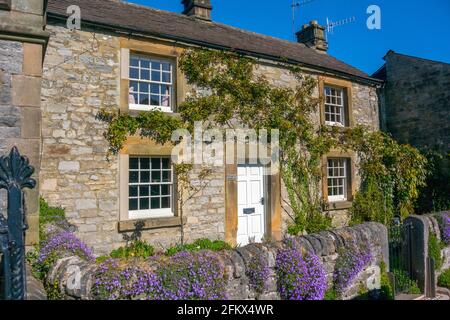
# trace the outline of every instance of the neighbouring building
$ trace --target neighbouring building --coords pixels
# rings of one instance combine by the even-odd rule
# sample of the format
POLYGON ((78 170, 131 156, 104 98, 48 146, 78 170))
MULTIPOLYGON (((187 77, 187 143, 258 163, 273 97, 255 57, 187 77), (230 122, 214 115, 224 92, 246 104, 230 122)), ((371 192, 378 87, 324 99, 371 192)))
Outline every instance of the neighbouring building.
MULTIPOLYGON (((40 164, 41 128, 41 88, 42 66, 45 49, 49 35, 44 29, 44 14, 45 6, 43 0, 0 0, 0 155, 7 155, 12 147, 16 145, 22 154, 27 155, 36 170, 33 178, 38 180, 40 164)), ((32 190, 25 189, 29 229, 27 235, 27 243, 32 244, 38 241, 39 193, 39 182, 37 187, 32 190)), ((0 190, 0 213, 6 213, 6 190, 0 190)))
POLYGON ((395 139, 402 143, 408 143, 420 149, 436 146, 448 154, 450 150, 450 64, 397 53, 391 50, 384 56, 385 64, 372 76, 386 82, 380 91, 380 98, 382 129, 391 133, 395 139))
MULTIPOLYGON (((39 174, 39 192, 51 204, 65 208, 69 221, 78 227, 77 234, 100 254, 124 244, 123 233, 133 231, 137 220, 144 222, 142 237, 157 247, 166 247, 179 242, 182 223, 187 242, 199 238, 222 239, 234 244, 243 244, 266 237, 280 240, 291 220, 286 191, 279 175, 263 176, 263 167, 230 165, 215 168, 207 187, 187 203, 183 221, 175 209, 174 178, 170 161, 172 146, 161 146, 148 139, 130 136, 119 155, 107 161, 108 144, 103 135, 106 126, 94 118, 101 107, 132 114, 156 108, 176 114, 177 107, 191 90, 178 67, 178 59, 185 49, 195 46, 234 51, 258 58, 257 70, 276 86, 295 86, 296 80, 279 63, 284 62, 300 65, 305 72, 318 80, 317 94, 325 99, 316 116, 316 125, 347 127, 362 124, 379 131, 379 121, 377 90, 383 82, 328 55, 324 29, 313 21, 298 32, 298 42, 286 41, 216 23, 212 19, 212 7, 209 0, 183 0, 183 15, 112 0, 48 0, 46 31, 50 34, 44 62, 41 98, 42 102, 41 163, 39 174), (81 30, 68 30, 67 25, 67 8, 73 5, 79 6, 81 13, 81 30)), ((347 211, 360 182, 356 168, 358 160, 354 153, 335 150, 324 158, 323 196, 329 203, 335 226, 347 223, 347 211)))

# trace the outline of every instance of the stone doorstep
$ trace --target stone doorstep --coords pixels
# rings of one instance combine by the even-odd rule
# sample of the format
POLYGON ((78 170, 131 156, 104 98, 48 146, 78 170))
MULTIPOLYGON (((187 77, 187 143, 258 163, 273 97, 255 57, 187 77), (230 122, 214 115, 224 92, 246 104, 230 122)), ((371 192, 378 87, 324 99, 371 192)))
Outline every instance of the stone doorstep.
POLYGON ((410 300, 424 300, 425 298, 425 296, 421 294, 400 294, 395 297, 395 300, 403 301, 410 300))

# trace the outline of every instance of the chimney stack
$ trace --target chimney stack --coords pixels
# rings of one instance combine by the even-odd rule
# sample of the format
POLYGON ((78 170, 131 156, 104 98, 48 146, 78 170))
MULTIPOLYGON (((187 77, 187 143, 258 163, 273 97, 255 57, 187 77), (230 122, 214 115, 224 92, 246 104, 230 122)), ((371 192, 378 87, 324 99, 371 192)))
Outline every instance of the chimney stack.
POLYGON ((211 13, 212 9, 211 2, 210 0, 183 0, 182 3, 184 5, 184 9, 183 14, 195 17, 195 18, 207 21, 211 21, 211 13))
POLYGON ((305 24, 300 31, 296 33, 297 37, 297 41, 306 45, 306 46, 314 49, 320 53, 326 53, 328 48, 328 44, 325 35, 325 27, 319 25, 317 21, 313 19, 309 24, 305 24))

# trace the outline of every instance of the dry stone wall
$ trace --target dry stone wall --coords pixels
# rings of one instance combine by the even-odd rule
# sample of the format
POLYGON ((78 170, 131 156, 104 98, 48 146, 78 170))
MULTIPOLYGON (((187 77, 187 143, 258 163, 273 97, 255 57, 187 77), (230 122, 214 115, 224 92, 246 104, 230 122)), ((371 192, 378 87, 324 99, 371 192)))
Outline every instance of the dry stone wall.
MULTIPOLYGON (((329 288, 332 284, 333 274, 336 262, 339 256, 339 249, 354 243, 358 246, 368 246, 373 256, 369 265, 361 271, 353 283, 344 294, 344 299, 354 299, 361 290, 374 290, 380 288, 380 265, 383 260, 388 266, 388 247, 387 228, 377 223, 369 223, 361 225, 334 230, 292 239, 306 250, 315 254, 319 257, 325 269, 329 288)), ((232 300, 250 299, 267 300, 276 300, 280 299, 277 288, 277 281, 275 267, 277 251, 286 246, 285 241, 260 244, 252 244, 235 250, 223 251, 218 254, 224 263, 226 272, 226 294, 232 300), (270 269, 270 274, 267 289, 261 294, 256 293, 249 284, 249 279, 246 274, 249 263, 254 255, 262 255, 267 262, 270 269)), ((97 265, 85 262, 76 257, 69 257, 58 260, 51 268, 46 280, 51 284, 57 283, 61 293, 69 299, 93 299, 92 288, 97 265), (79 270, 78 274, 74 275, 74 270, 79 270)))

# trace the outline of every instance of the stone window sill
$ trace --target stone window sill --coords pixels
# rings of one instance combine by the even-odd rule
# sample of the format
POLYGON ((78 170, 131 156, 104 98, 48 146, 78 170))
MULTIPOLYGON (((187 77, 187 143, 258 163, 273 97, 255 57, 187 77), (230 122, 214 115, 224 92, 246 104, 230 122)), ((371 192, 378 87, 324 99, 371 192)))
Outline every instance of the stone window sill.
MULTIPOLYGON (((138 222, 143 223, 142 230, 146 230, 166 228, 179 227, 181 226, 181 221, 180 217, 169 217, 167 218, 155 218, 147 219, 133 220, 119 221, 118 227, 120 232, 130 232, 136 230, 136 226, 138 222)), ((188 218, 183 217, 183 224, 185 224, 188 218)))
POLYGON ((338 202, 328 203, 328 205, 326 209, 330 211, 342 210, 349 209, 352 207, 352 201, 342 201, 338 202))

